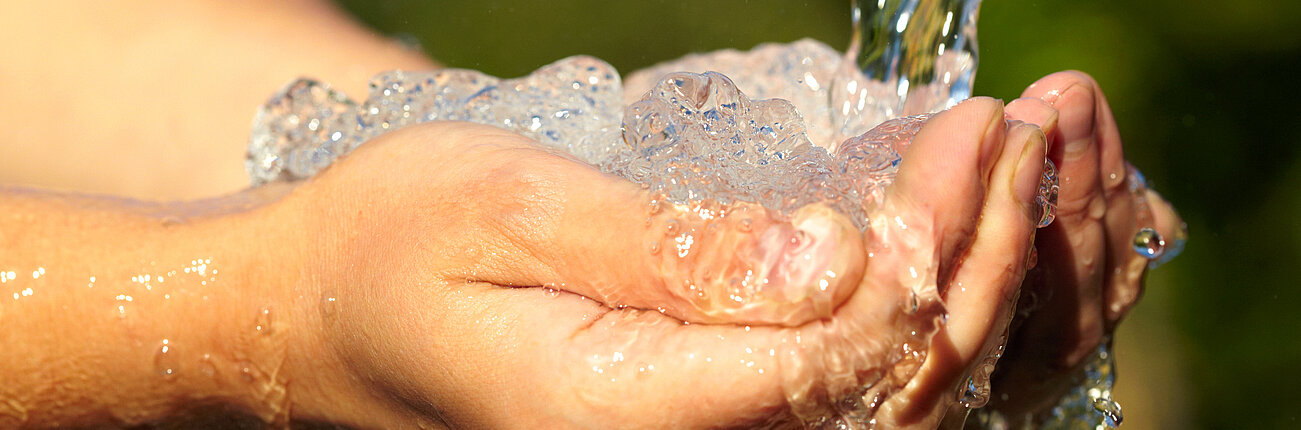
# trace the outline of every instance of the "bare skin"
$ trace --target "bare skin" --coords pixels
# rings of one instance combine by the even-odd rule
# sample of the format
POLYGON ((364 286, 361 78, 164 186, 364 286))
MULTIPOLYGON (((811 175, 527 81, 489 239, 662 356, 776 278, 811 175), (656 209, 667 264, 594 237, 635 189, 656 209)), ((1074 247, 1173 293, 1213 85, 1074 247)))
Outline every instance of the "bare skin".
POLYGON ((1029 274, 1023 287, 1022 312, 995 380, 991 406, 1016 420, 1049 407, 1073 385, 1072 375, 1098 344, 1107 338, 1141 295, 1148 261, 1132 250, 1131 240, 1141 227, 1155 228, 1164 238, 1174 238, 1183 223, 1170 204, 1153 191, 1143 191, 1147 205, 1135 205, 1118 128, 1097 81, 1083 72, 1067 71, 1047 76, 1026 89, 1022 97, 1009 105, 1009 116, 1036 124, 1057 123, 1051 138, 1059 142, 1048 155, 1059 167, 1061 182, 1057 221, 1038 236, 1039 266, 1029 274))
MULTIPOLYGON (((863 349, 861 335, 883 340, 881 313, 900 313, 904 290, 893 280, 909 259, 856 260, 865 276, 833 318, 795 327, 684 324, 668 315, 631 308, 616 309, 568 290, 553 299, 539 284, 582 285, 583 277, 565 269, 576 264, 625 283, 618 288, 651 288, 626 263, 648 253, 626 251, 641 244, 614 239, 591 241, 560 235, 572 224, 596 231, 642 228, 650 197, 634 185, 539 149, 519 136, 479 126, 449 123, 414 127, 379 138, 277 201, 244 211, 165 223, 106 202, 103 209, 81 210, 51 197, 11 195, 9 212, 30 214, 3 225, 20 246, 3 257, 17 268, 49 266, 44 276, 12 284, 36 292, 3 305, 5 326, 32 328, 8 331, 2 343, 26 350, 0 363, 8 375, 20 375, 9 393, 26 417, 6 424, 39 427, 55 424, 134 423, 168 416, 195 402, 224 402, 271 419, 300 418, 368 427, 403 427, 419 423, 457 427, 600 427, 612 421, 647 427, 707 428, 765 421, 791 421, 779 358, 744 350, 790 350, 813 362, 851 362, 847 378, 815 363, 798 374, 831 393, 853 386, 891 351, 863 349), (218 269, 219 292, 177 273, 151 290, 125 280, 183 264, 193 254, 218 269), (62 356, 75 363, 109 356, 120 370, 84 381, 75 376, 87 368, 48 366, 62 356), (179 370, 172 376, 151 374, 161 338, 173 342, 179 370), (272 334, 261 338, 257 315, 266 308, 274 314, 272 334), (72 321, 98 321, 54 337, 37 327, 70 327, 72 321), (86 266, 67 265, 69 253, 112 256, 85 260, 86 266), (123 294, 133 296, 126 319, 114 313, 123 294), (284 401, 266 386, 275 380, 289 383, 284 401), (114 386, 130 386, 129 396, 97 395, 114 386), (60 398, 85 398, 92 401, 48 407, 60 398), (240 380, 245 361, 257 369, 250 381, 240 380), (792 349, 781 344, 797 334, 807 343, 792 349), (211 375, 200 371, 204 353, 215 366, 211 375), (178 321, 168 314, 211 308, 178 321), (618 352, 625 366, 604 358, 618 352), (593 372, 592 365, 608 367, 610 374, 593 372)), ((1004 322, 995 316, 1016 294, 1032 232, 1031 198, 1045 149, 1044 135, 1032 126, 1005 127, 1000 102, 977 98, 939 116, 917 138, 880 219, 899 218, 920 234, 921 253, 937 255, 940 274, 972 287, 947 293, 952 311, 941 335, 945 352, 931 355, 913 383, 891 396, 879 416, 900 426, 932 426, 954 400, 948 394, 1004 322), (981 202, 944 196, 956 192, 977 193, 981 202), (935 189, 934 176, 960 189, 935 189)), ((878 230, 861 239, 867 250, 881 245, 878 230)), ((842 215, 822 211, 828 223, 849 225, 842 215)))
MULTIPOLYGON (((374 427, 598 427, 615 422, 655 427, 702 428, 794 421, 793 412, 816 408, 890 364, 884 348, 861 346, 892 340, 877 316, 899 310, 898 276, 907 260, 860 257, 883 243, 882 228, 856 239, 843 234, 847 220, 814 208, 807 213, 819 236, 844 245, 818 254, 846 275, 834 291, 835 314, 784 327, 681 323, 695 318, 656 278, 657 263, 631 264, 646 253, 645 229, 651 199, 637 187, 535 147, 519 136, 460 123, 419 126, 373 141, 317 178, 297 187, 244 192, 213 202, 154 207, 126 201, 15 190, 4 191, 0 263, 18 276, 0 285, 0 351, 0 374, 18 376, 0 390, 0 428, 121 425, 173 418, 201 404, 225 405, 274 422, 301 419, 374 427), (781 360, 754 356, 796 336, 812 340, 801 350, 812 403, 791 404, 781 360), (431 158, 449 165, 430 170, 431 158), (830 363, 852 363, 832 373, 830 363)), ((206 196, 240 189, 245 182, 240 166, 251 108, 285 82, 304 73, 341 85, 349 94, 362 94, 366 77, 380 69, 433 67, 431 62, 383 41, 319 3, 202 13, 215 3, 157 4, 140 9, 49 6, 50 19, 11 19, 0 26, 17 34, 71 33, 70 46, 50 47, 22 37, 0 38, 21 59, 0 68, 9 85, 0 122, 16 132, 2 149, 4 182, 158 199, 206 196), (115 70, 123 75, 101 80, 108 98, 74 98, 86 73, 115 70), (153 156, 117 162, 127 143, 153 156), (39 61, 49 52, 80 52, 67 61, 39 61), (336 38, 330 44, 293 37, 294 33, 336 38), (159 23, 201 20, 215 25, 166 26, 159 23), (121 56, 123 46, 135 46, 139 56, 121 56), (226 100, 201 107, 185 100, 226 100)), ((1024 320, 1020 333, 1081 333, 1049 354, 1009 352, 1003 368, 1041 369, 1021 376, 1059 382, 1136 299, 1142 276, 1103 282, 1091 252, 1127 265, 1125 221, 1139 216, 1108 200, 1103 217, 1084 217, 1068 202, 1091 198, 1086 162, 1068 162, 1063 147, 1085 128, 1102 158, 1096 178, 1109 178, 1121 156, 1113 122, 1080 127, 1068 110, 1106 110, 1096 84, 1086 109, 1067 101, 1042 106, 1022 99, 1007 105, 976 99, 928 127, 908 155, 903 175, 878 219, 904 219, 934 258, 949 316, 916 375, 882 401, 878 418, 896 426, 934 427, 952 406, 957 386, 1006 330, 1029 250, 1032 217, 1020 155, 1048 152, 1063 170, 1061 228, 1065 232, 1089 231, 1104 218, 1115 227, 1069 248, 1040 236, 1041 262, 1041 273, 1089 273, 1088 282, 1057 279, 1026 284, 1094 292, 1053 304, 1073 312, 1042 312, 1024 320), (1002 123, 1003 116, 1042 127, 1002 123)), ((1167 233, 1178 218, 1159 202, 1153 217, 1167 233)), ((1051 87, 1040 82, 1026 94, 1046 100, 1051 87)), ((3 17, 41 16, 43 11, 4 10, 3 17)), ((997 381, 994 387, 1035 387, 997 381)))

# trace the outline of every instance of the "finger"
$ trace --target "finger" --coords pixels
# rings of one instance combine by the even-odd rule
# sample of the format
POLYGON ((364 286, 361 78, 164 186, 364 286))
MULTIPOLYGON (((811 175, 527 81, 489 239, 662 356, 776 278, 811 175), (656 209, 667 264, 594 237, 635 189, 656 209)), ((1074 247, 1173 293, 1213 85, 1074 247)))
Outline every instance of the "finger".
MULTIPOLYGON (((1041 99, 1030 97, 1023 97, 1008 104, 1006 116, 1009 121, 1019 121, 1038 126, 1045 137, 1047 151, 1051 152, 1055 142, 1048 138, 1056 133, 1059 114, 1051 105, 1041 99)), ((1056 176, 1057 174, 1056 165, 1046 158, 1045 175, 1053 175, 1052 183, 1045 183, 1049 188, 1040 190, 1041 197, 1037 200, 1039 208, 1039 227, 1046 227, 1056 219, 1058 187, 1056 176)), ((1031 258, 1032 262, 1037 258, 1037 254, 1031 258)))
POLYGON ((777 328, 684 323, 657 312, 630 308, 614 309, 572 293, 550 294, 539 288, 504 288, 484 283, 455 284, 438 294, 411 294, 408 299, 385 304, 386 311, 399 317, 365 321, 377 333, 400 333, 390 343, 403 353, 386 354, 371 347, 349 352, 347 356, 385 354, 374 362, 388 365, 361 368, 358 373, 393 382, 378 392, 374 381, 360 377, 348 382, 352 391, 380 393, 380 404, 392 404, 401 395, 403 407, 416 408, 454 428, 608 428, 613 422, 624 428, 725 428, 781 414, 785 406, 776 354, 769 352, 776 344, 777 328), (393 377, 412 374, 420 377, 393 377))
POLYGON ((942 310, 938 304, 939 276, 966 247, 962 237, 969 238, 975 228, 988 177, 995 158, 1001 155, 1005 130, 1001 102, 986 98, 972 99, 931 117, 910 142, 896 180, 887 190, 879 208, 869 215, 868 229, 863 236, 868 251, 866 271, 861 284, 833 318, 792 330, 781 342, 782 385, 794 414, 801 417, 834 416, 871 416, 888 396, 904 386, 922 363, 917 351, 923 350, 942 310))
POLYGON ((909 419, 938 419, 940 410, 955 401, 954 394, 959 386, 965 387, 966 374, 976 379, 981 392, 969 400, 978 408, 988 396, 988 379, 995 359, 991 355, 1000 347, 1012 315, 1012 309, 1025 269, 1038 219, 1038 209, 1034 200, 1042 174, 1046 151, 1046 138, 1038 127, 1016 121, 1008 132, 1005 146, 993 170, 974 243, 959 266, 946 298, 948 318, 941 332, 934 337, 924 365, 899 399, 890 401, 896 425, 911 424, 909 419))
MULTIPOLYGON (((869 261, 863 287, 858 290, 876 292, 870 297, 856 294, 845 307, 851 311, 869 310, 880 303, 882 297, 909 295, 938 299, 956 265, 956 260, 965 251, 975 231, 991 173, 998 158, 1004 153, 1005 120, 1002 101, 975 97, 932 117, 915 136, 906 150, 895 182, 888 190, 881 210, 873 214, 867 234, 869 261)), ((902 423, 917 420, 918 411, 928 410, 931 403, 888 403, 877 417, 902 423)), ((847 318, 852 322, 871 327, 876 339, 864 340, 865 344, 885 343, 888 331, 900 327, 872 327, 870 318, 892 311, 877 309, 847 318)), ((895 306, 906 305, 906 299, 901 297, 895 306)), ((927 314, 927 309, 918 309, 914 314, 927 314)))
POLYGON ((658 311, 689 322, 796 325, 827 316, 851 294, 861 276, 864 259, 859 232, 847 218, 817 204, 798 210, 788 220, 757 205, 740 203, 725 206, 714 203, 677 204, 656 198, 637 185, 574 160, 546 152, 521 136, 489 128, 464 125, 436 132, 438 140, 474 143, 470 169, 448 173, 458 178, 438 193, 467 195, 464 212, 454 228, 474 229, 475 234, 455 235, 463 242, 443 245, 463 262, 463 279, 517 287, 535 286, 574 292, 613 307, 627 306, 658 311))
POLYGON ((1009 102, 1005 110, 1007 120, 1020 121, 1038 126, 1046 138, 1046 147, 1050 151, 1055 142, 1050 139, 1056 131, 1059 118, 1059 113, 1052 106, 1042 99, 1030 97, 1023 97, 1009 102))
POLYGON ((929 229, 931 242, 938 251, 938 282, 942 284, 951 274, 950 258, 966 248, 974 231, 990 173, 1002 150, 1005 130, 1003 103, 998 100, 977 96, 932 117, 913 139, 903 156, 895 182, 887 192, 885 213, 897 218, 883 220, 887 224, 898 224, 903 229, 912 228, 929 229), (909 226, 903 219, 917 225, 909 226))
POLYGON ((1096 133, 1097 125, 1096 93, 1091 81, 1074 72, 1062 72, 1045 77, 1027 89, 1024 96, 1043 99, 1059 112, 1058 126, 1051 139, 1062 143, 1053 147, 1048 156, 1059 166, 1060 191, 1058 198, 1056 222, 1038 235, 1038 242, 1042 282, 1030 287, 1043 307, 1030 317, 1025 324, 1026 338, 1035 339, 1034 352, 1044 355, 1045 361, 1054 365, 1067 365, 1077 362, 1101 339, 1104 290, 1109 245, 1104 220, 1108 207, 1100 173, 1101 155, 1096 133))
POLYGON ((1146 199, 1151 209, 1154 227, 1165 240, 1165 248, 1160 257, 1153 261, 1151 267, 1158 266, 1167 262, 1180 254, 1184 247, 1187 237, 1187 226, 1172 205, 1158 193, 1148 189, 1146 199))

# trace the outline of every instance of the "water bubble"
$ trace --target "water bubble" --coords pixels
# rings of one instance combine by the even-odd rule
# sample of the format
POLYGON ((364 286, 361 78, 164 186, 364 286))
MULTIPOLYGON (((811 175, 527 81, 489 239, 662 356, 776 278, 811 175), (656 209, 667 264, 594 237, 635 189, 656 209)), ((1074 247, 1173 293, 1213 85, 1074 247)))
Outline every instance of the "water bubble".
POLYGON ((1142 228, 1135 236, 1132 244, 1135 251, 1141 256, 1148 259, 1155 259, 1160 257, 1164 251, 1165 247, 1165 241, 1158 232, 1151 228, 1142 228))
POLYGON ((1103 415, 1106 425, 1111 428, 1119 427, 1123 421, 1123 414, 1120 405, 1116 402, 1109 398, 1097 398, 1093 402, 1093 406, 1094 410, 1103 415))
POLYGON ((665 236, 676 236, 679 228, 679 221, 671 219, 666 222, 665 231, 665 236))
POLYGON ((179 359, 174 346, 168 339, 163 339, 154 357, 154 368, 157 373, 162 376, 170 376, 175 374, 179 369, 179 359))
POLYGON ((544 293, 546 296, 552 298, 559 297, 561 292, 560 290, 548 287, 543 287, 544 293))
POLYGON ((1039 219, 1037 227, 1042 228, 1049 226, 1055 220, 1057 203, 1059 192, 1059 181, 1058 172, 1054 164, 1051 160, 1045 159, 1043 172, 1035 199, 1038 207, 1039 219))

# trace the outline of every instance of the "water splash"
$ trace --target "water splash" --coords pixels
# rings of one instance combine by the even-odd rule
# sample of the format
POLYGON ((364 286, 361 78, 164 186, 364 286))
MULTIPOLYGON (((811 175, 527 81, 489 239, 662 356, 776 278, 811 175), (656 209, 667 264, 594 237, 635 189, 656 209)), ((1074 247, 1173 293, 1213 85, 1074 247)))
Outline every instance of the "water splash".
POLYGON ((1051 408, 1020 419, 1010 419, 998 412, 980 409, 976 411, 971 422, 988 429, 1036 428, 1043 430, 1105 430, 1119 427, 1124 419, 1120 404, 1111 398, 1115 380, 1115 358, 1110 346, 1110 339, 1104 339, 1094 351, 1092 355, 1075 376, 1077 385, 1068 392, 1051 408))
POLYGON ((948 108, 970 97, 977 64, 976 25, 980 0, 854 0, 852 4, 853 34, 846 55, 846 65, 842 68, 831 94, 835 123, 843 127, 842 133, 852 136, 861 132, 853 125, 863 123, 861 117, 872 118, 866 122, 874 124, 894 117, 934 112, 948 108))
MULTIPOLYGON (((309 178, 338 158, 376 136, 410 125, 437 120, 469 121, 510 130, 655 190, 671 204, 699 206, 751 201, 786 216, 813 203, 825 204, 849 216, 861 230, 867 226, 866 214, 879 204, 909 142, 933 112, 953 106, 970 95, 977 62, 975 32, 979 0, 881 0, 863 9, 854 3, 854 40, 845 54, 813 40, 761 45, 748 52, 729 50, 689 56, 629 75, 625 82, 611 66, 595 58, 579 56, 560 60, 521 78, 504 80, 471 70, 448 69, 431 72, 388 71, 373 78, 368 99, 357 103, 313 80, 297 80, 275 95, 257 114, 246 165, 253 183, 309 178)), ((925 329, 899 345, 900 354, 886 365, 902 369, 890 383, 863 380, 836 415, 805 424, 870 425, 871 415, 893 388, 901 386, 925 357, 925 329)), ((1058 185, 1055 167, 1047 162, 1037 198, 1041 227, 1053 222, 1058 185)), ((647 244, 650 254, 698 253, 685 237, 682 243, 647 244)), ((921 319, 921 295, 914 291, 902 311, 921 319)), ((988 388, 977 383, 967 406, 978 406, 988 394, 988 388)), ((737 219, 732 228, 743 232, 754 228, 748 219, 737 219)), ((328 316, 337 305, 331 297, 323 310, 328 316)))

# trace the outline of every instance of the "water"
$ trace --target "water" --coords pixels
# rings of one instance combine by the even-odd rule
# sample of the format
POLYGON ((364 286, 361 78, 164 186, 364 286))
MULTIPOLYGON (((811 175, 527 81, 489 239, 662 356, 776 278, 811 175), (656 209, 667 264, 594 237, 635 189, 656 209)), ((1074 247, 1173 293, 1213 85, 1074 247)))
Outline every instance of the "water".
POLYGON ((1144 227, 1135 236, 1132 243, 1133 249, 1141 256, 1148 259, 1158 259, 1164 253, 1166 242, 1155 229, 1144 227))
POLYGON ((275 329, 272 322, 272 310, 268 307, 264 307, 258 311, 255 319, 254 326, 255 331, 262 335, 269 335, 273 334, 275 329))
MULTIPOLYGON (((891 117, 939 111, 970 97, 977 65, 976 23, 980 4, 980 0, 904 0, 894 1, 854 0, 853 5, 854 32, 847 56, 854 58, 865 76, 888 87, 887 93, 868 94, 877 100, 873 107, 891 117)), ((844 91, 836 94, 847 96, 841 103, 842 108, 858 94, 847 86, 844 91)), ((851 103, 850 109, 859 110, 858 105, 851 103)))
POLYGON ((180 367, 180 361, 173 345, 169 339, 163 339, 155 352, 154 361, 154 371, 161 376, 174 376, 180 367))
MULTIPOLYGON (((438 120, 470 121, 513 131, 546 146, 568 152, 602 170, 643 185, 655 196, 650 215, 665 227, 645 248, 672 269, 691 259, 707 262, 749 243, 729 241, 722 231, 761 234, 774 222, 793 221, 809 208, 826 207, 845 215, 862 231, 892 181, 907 145, 932 114, 969 97, 977 63, 975 29, 979 0, 890 0, 854 6, 854 41, 845 53, 813 40, 691 55, 622 77, 611 65, 586 55, 563 59, 517 79, 502 79, 471 70, 448 69, 429 72, 390 71, 373 77, 367 99, 357 103, 320 82, 299 79, 278 92, 256 114, 246 164, 253 185, 308 178, 374 137, 409 125, 438 120)), ((888 223, 891 244, 878 244, 866 255, 912 268, 907 274, 870 272, 896 289, 872 292, 877 314, 899 314, 886 326, 836 326, 825 332, 791 332, 792 341, 779 355, 788 397, 796 414, 810 427, 870 428, 881 401, 903 386, 926 357, 925 345, 944 314, 936 292, 936 264, 931 253, 899 251, 934 247, 899 224, 888 223), (826 351, 855 351, 859 354, 828 361, 809 345, 820 343, 826 351), (808 376, 826 375, 822 394, 809 392, 808 376)), ((800 252, 815 239, 795 231, 782 251, 725 270, 708 267, 679 280, 694 307, 735 321, 784 322, 746 311, 768 302, 813 302, 825 318, 834 306, 830 293, 807 296, 768 295, 770 281, 780 281, 765 270, 788 251, 800 252)), ((1052 222, 1057 190, 1056 172, 1048 162, 1039 190, 1040 227, 1052 222)), ((976 383, 969 405, 977 407, 989 388, 976 383)), ((809 277, 825 291, 834 279, 809 277)), ((637 364, 637 375, 651 372, 653 364, 637 364)), ((991 360, 976 380, 984 381, 994 365, 991 360)), ((607 303, 626 312, 622 303, 607 303)))

